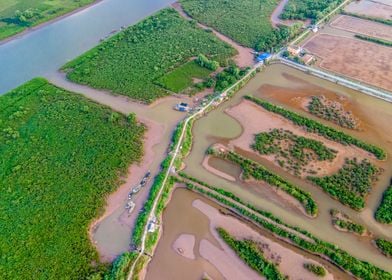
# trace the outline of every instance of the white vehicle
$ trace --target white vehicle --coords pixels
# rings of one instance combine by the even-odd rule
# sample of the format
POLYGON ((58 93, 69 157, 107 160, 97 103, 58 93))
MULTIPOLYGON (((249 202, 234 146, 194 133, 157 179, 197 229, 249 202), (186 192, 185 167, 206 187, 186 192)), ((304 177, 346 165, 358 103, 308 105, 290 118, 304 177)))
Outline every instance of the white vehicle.
POLYGON ((131 214, 134 209, 136 204, 132 201, 129 201, 126 206, 126 209, 128 209, 128 214, 131 214))

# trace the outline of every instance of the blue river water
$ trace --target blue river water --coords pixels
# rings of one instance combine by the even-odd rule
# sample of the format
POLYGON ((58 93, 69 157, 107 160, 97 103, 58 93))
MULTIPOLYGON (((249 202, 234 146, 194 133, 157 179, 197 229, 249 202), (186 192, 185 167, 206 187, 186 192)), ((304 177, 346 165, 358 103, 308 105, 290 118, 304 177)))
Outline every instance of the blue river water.
POLYGON ((4 44, 0 45, 0 95, 37 76, 50 77, 64 64, 98 44, 100 39, 106 36, 113 30, 118 30, 123 26, 128 26, 133 24, 176 1, 174 0, 104 0, 92 6, 54 22, 27 33, 4 44))

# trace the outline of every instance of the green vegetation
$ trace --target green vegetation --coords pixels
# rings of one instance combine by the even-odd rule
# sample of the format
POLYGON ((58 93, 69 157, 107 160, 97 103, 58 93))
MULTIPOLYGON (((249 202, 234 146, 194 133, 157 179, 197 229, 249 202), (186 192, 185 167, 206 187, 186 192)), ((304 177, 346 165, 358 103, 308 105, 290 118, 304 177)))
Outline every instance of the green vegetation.
POLYGON ((392 19, 388 19, 380 18, 373 17, 361 14, 352 13, 344 11, 343 10, 342 14, 363 19, 372 21, 388 25, 392 25, 392 19))
POLYGON ((157 84, 168 90, 176 93, 180 93, 194 85, 193 78, 201 79, 205 79, 213 72, 207 68, 201 66, 194 61, 190 61, 161 77, 156 81, 157 84))
POLYGON ((136 247, 140 246, 144 229, 147 223, 149 214, 151 212, 153 204, 158 194, 161 187, 165 187, 162 185, 172 157, 169 155, 161 164, 161 170, 159 174, 154 178, 154 182, 150 190, 148 198, 144 204, 142 211, 139 214, 136 220, 132 235, 132 244, 136 247))
POLYGON ((305 128, 309 132, 316 133, 327 138, 335 141, 340 143, 344 145, 354 145, 375 155, 379 159, 381 160, 386 158, 386 152, 380 148, 357 139, 345 133, 324 125, 314 120, 305 117, 291 111, 287 110, 282 107, 274 105, 264 100, 249 95, 244 97, 257 104, 265 109, 269 111, 280 115, 291 121, 295 124, 305 128))
MULTIPOLYGON (((247 204, 233 194, 222 189, 212 187, 211 191, 201 188, 190 183, 187 183, 187 188, 197 192, 217 201, 222 204, 234 210, 243 216, 253 221, 259 225, 277 236, 286 240, 292 244, 310 253, 323 256, 335 265, 361 279, 371 280, 378 279, 392 279, 392 274, 381 269, 367 262, 356 259, 345 251, 333 244, 321 240, 310 233, 299 228, 288 225, 268 212, 255 208, 253 205, 247 204), (265 217, 263 218, 249 211, 250 209, 265 217), (302 237, 304 236, 311 239, 310 241, 302 237), (236 203, 231 201, 230 200, 236 201, 236 203), (238 205, 238 203, 243 205, 238 205)), ((203 185, 207 187, 208 183, 203 185)))
POLYGON ((137 123, 134 115, 126 117, 109 109, 52 85, 43 79, 35 79, 0 97, 0 190, 2 194, 0 204, 0 251, 2 255, 0 259, 0 279, 28 279, 32 277, 39 279, 62 279, 65 275, 69 279, 85 279, 95 272, 101 273, 103 266, 99 264, 98 255, 88 237, 87 229, 92 220, 100 214, 107 195, 116 189, 119 183, 119 176, 126 173, 128 165, 141 159, 143 150, 142 140, 145 128, 137 123))
POLYGON ((136 259, 138 254, 137 252, 126 252, 120 256, 113 262, 112 267, 110 271, 106 276, 105 280, 114 280, 125 279, 127 278, 130 266, 136 259))
POLYGON ((28 0, 3 0, 0 4, 0 40, 21 32, 27 29, 65 14, 94 2, 94 0, 46 0, 42 1, 28 0))
POLYGON ((390 41, 378 38, 368 36, 357 34, 355 34, 354 37, 355 37, 362 40, 372 42, 381 45, 385 46, 392 47, 392 41, 390 41))
POLYGON ((345 128, 356 129, 358 125, 358 121, 353 115, 351 111, 346 111, 341 103, 329 100, 323 96, 312 96, 307 108, 311 114, 315 115, 321 118, 332 122, 340 126, 345 128))
POLYGON ((301 203, 308 214, 312 216, 316 216, 318 212, 318 208, 310 193, 304 191, 298 187, 290 183, 281 177, 275 174, 268 170, 264 167, 257 163, 241 156, 233 152, 227 152, 225 153, 214 153, 218 156, 227 160, 231 161, 240 165, 243 170, 243 175, 246 179, 246 177, 250 176, 257 180, 261 180, 284 191, 293 197, 301 203))
POLYGON ((215 90, 221 92, 235 83, 242 78, 246 74, 249 69, 241 69, 239 68, 235 65, 230 65, 230 66, 226 68, 221 72, 216 75, 216 83, 215 90))
MULTIPOLYGON (((216 38, 214 35, 199 28, 192 22, 184 20, 175 10, 167 8, 135 25, 128 28, 72 61, 63 66, 63 70, 67 71, 67 76, 70 80, 97 88, 110 90, 115 93, 124 95, 146 102, 151 102, 170 93, 155 83, 159 79, 180 66, 189 61, 189 59, 202 53, 210 58, 223 63, 236 52, 232 47, 216 38)), ((173 76, 169 76, 169 87, 180 90, 181 86, 173 82, 173 76)), ((173 75, 177 78, 180 72, 183 76, 184 68, 179 70, 173 75)))
POLYGON ((360 235, 364 235, 362 234, 366 233, 366 229, 363 225, 353 222, 348 215, 340 211, 335 209, 330 209, 330 214, 332 218, 332 222, 334 226, 340 230, 354 233, 360 235))
POLYGON ((196 60, 196 63, 202 67, 204 67, 212 71, 216 71, 219 67, 219 62, 212 60, 208 59, 207 57, 202 54, 199 54, 196 60))
POLYGON ((289 0, 280 16, 283 19, 294 19, 301 20, 312 19, 313 22, 316 22, 322 18, 334 9, 345 0, 289 0))
POLYGON ((273 28, 270 21, 271 14, 279 2, 279 0, 252 0, 238 1, 216 0, 181 0, 180 2, 186 12, 195 19, 215 29, 231 38, 241 44, 245 46, 265 51, 278 48, 295 36, 299 30, 299 26, 288 27, 282 26, 278 28, 273 28))
POLYGON ((382 223, 391 224, 392 222, 392 185, 385 190, 382 200, 378 208, 375 213, 375 216, 376 220, 382 223))
POLYGON ((310 181, 319 186, 326 192, 338 200, 342 203, 356 210, 364 209, 365 203, 365 196, 369 193, 379 171, 377 167, 372 164, 366 159, 359 162, 355 159, 346 159, 346 161, 342 168, 336 173, 330 176, 321 177, 307 177, 310 181))
MULTIPOLYGON (((272 154, 275 155, 275 159, 281 167, 293 171, 295 175, 299 175, 302 171, 306 172, 307 171, 304 167, 311 162, 316 161, 334 160, 337 152, 325 146, 322 142, 301 136, 297 136, 290 131, 281 129, 273 129, 268 132, 262 132, 255 135, 255 142, 250 146, 256 151, 264 155, 268 155, 272 154)), ((308 172, 312 173, 316 172, 313 170, 308 170, 308 172)))
POLYGON ((235 252, 246 264, 261 275, 267 279, 276 280, 283 280, 287 278, 281 274, 277 266, 273 263, 269 261, 264 257, 263 252, 256 242, 251 240, 238 240, 234 237, 230 235, 227 231, 222 228, 218 228, 217 230, 220 236, 235 252))
POLYGON ((377 239, 375 242, 376 245, 383 254, 388 257, 392 257, 392 242, 388 241, 384 239, 377 239))
POLYGON ((311 263, 304 263, 304 268, 316 275, 320 277, 324 277, 326 274, 325 268, 319 265, 318 265, 311 263))

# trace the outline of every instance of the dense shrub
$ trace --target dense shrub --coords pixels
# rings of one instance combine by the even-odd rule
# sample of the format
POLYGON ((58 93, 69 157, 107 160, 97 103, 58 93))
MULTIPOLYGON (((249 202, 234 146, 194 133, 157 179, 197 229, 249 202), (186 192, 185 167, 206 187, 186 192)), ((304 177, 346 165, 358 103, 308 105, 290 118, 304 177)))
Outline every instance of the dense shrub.
POLYGON ((357 119, 353 115, 351 111, 346 111, 340 102, 333 101, 328 99, 323 96, 312 96, 307 108, 311 114, 313 114, 321 118, 332 122, 342 127, 347 128, 353 129, 357 128, 358 124, 357 119))
POLYGON ((353 222, 348 215, 340 211, 335 209, 331 209, 330 214, 332 218, 332 222, 334 226, 341 230, 361 235, 365 233, 366 229, 363 225, 353 222))
POLYGON ((346 159, 346 161, 342 168, 336 173, 332 175, 323 177, 307 177, 310 181, 319 186, 325 191, 333 197, 337 199, 344 204, 347 205, 356 210, 362 209, 365 205, 364 197, 370 192, 372 184, 375 180, 379 169, 365 159, 360 162, 355 159, 346 159))
POLYGON ((382 223, 391 224, 392 222, 392 186, 389 186, 385 192, 384 192, 382 200, 375 214, 375 216, 376 220, 382 223))
POLYGON ((388 257, 392 257, 392 242, 389 241, 384 239, 377 239, 375 242, 377 246, 383 254, 387 256, 388 257))
POLYGON ((355 34, 354 37, 359 39, 371 42, 385 46, 392 47, 392 41, 388 41, 383 39, 367 36, 358 34, 355 34))
MULTIPOLYGON (((273 223, 250 212, 244 207, 232 202, 225 198, 227 191, 222 190, 215 188, 211 189, 212 191, 206 190, 187 182, 187 188, 198 192, 223 204, 229 207, 245 217, 250 219, 267 230, 299 247, 300 248, 316 255, 320 255, 328 259, 332 263, 346 271, 361 279, 371 280, 380 279, 392 279, 392 274, 381 269, 367 262, 355 258, 335 245, 321 240, 314 236, 310 233, 298 228, 293 227, 283 223, 282 221, 275 217, 270 213, 256 208, 252 205, 246 204, 237 197, 234 199, 230 197, 232 199, 268 218, 274 221, 273 223), (312 239, 312 243, 300 236, 305 235, 312 239), (287 227, 294 230, 294 232, 286 229, 283 227, 287 227)), ((229 192, 230 196, 236 197, 235 195, 229 192)))
POLYGON ((105 197, 117 188, 120 175, 125 174, 129 165, 141 159, 143 151, 143 135, 146 128, 136 122, 135 118, 113 113, 110 109, 87 100, 80 95, 73 94, 50 84, 42 79, 35 79, 0 97, 0 190, 1 194, 0 207, 0 279, 84 279, 103 267, 99 264, 98 255, 89 238, 87 229, 92 220, 100 214, 105 203, 105 197))
POLYGON ((297 34, 299 30, 299 26, 288 27, 284 26, 277 28, 273 28, 270 21, 271 15, 279 2, 278 0, 249 0, 237 1, 215 0, 181 0, 180 2, 187 13, 195 19, 215 29, 231 38, 241 44, 248 47, 254 48, 260 51, 266 51, 279 47, 297 34))
POLYGON ((307 131, 311 132, 316 133, 329 139, 336 141, 345 145, 354 145, 375 155, 379 159, 385 159, 386 155, 385 151, 380 148, 357 139, 341 131, 338 131, 330 127, 324 125, 314 120, 309 119, 291 111, 285 109, 279 106, 274 105, 264 100, 250 96, 245 96, 245 98, 259 105, 265 109, 272 112, 280 115, 290 120, 295 124, 304 127, 307 131))
POLYGON ((303 167, 314 161, 320 161, 331 160, 335 158, 337 152, 325 146, 322 142, 301 136, 296 135, 290 131, 281 129, 273 129, 267 132, 262 132, 255 135, 255 141, 250 147, 261 154, 266 155, 274 154, 275 159, 282 168, 285 168, 292 172, 296 175, 300 175, 302 171, 308 171, 303 167))
POLYGON ((70 80, 97 88, 106 89, 118 94, 125 95, 146 102, 151 102, 160 97, 171 94, 153 82, 186 62, 191 58, 201 53, 217 61, 224 61, 236 53, 232 47, 216 38, 213 34, 206 32, 191 22, 184 19, 175 10, 167 8, 128 28, 62 67, 67 72, 67 76, 70 80))
POLYGON ((302 20, 311 19, 314 21, 318 21, 329 12, 331 11, 345 0, 289 0, 280 16, 283 19, 297 19, 302 20))
POLYGON ((326 271, 325 270, 322 266, 311 263, 304 263, 304 268, 308 270, 318 276, 322 277, 326 275, 326 271))
POLYGON ((273 263, 269 261, 264 257, 263 252, 257 244, 257 243, 251 240, 237 240, 226 231, 222 228, 218 228, 217 230, 220 236, 235 252, 247 265, 269 280, 283 280, 287 278, 281 274, 277 266, 273 263))
POLYGON ((344 11, 341 13, 343 14, 359 18, 367 20, 369 20, 377 22, 388 25, 392 25, 392 19, 387 19, 374 17, 361 14, 352 13, 344 11))
POLYGON ((243 171, 244 177, 250 176, 257 180, 262 180, 266 182, 272 186, 276 187, 284 191, 293 197, 301 203, 308 214, 312 216, 316 216, 318 212, 318 208, 316 203, 311 196, 311 194, 290 183, 281 177, 275 174, 268 170, 264 167, 257 163, 241 156, 233 152, 229 152, 227 153, 217 153, 217 155, 240 165, 243 171))

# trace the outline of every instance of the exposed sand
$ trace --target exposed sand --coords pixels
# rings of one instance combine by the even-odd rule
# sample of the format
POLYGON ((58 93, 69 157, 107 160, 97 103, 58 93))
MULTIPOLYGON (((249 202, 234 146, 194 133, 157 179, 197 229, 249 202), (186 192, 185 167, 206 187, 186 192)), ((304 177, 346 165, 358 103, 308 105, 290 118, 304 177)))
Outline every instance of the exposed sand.
POLYGON ((206 170, 212 173, 229 181, 235 182, 236 180, 237 179, 230 175, 215 168, 208 164, 210 157, 208 154, 203 160, 202 165, 206 170))
POLYGON ((273 162, 276 166, 280 166, 273 160, 271 156, 260 155, 252 150, 250 146, 254 141, 254 135, 260 132, 269 130, 275 128, 280 128, 292 131, 294 134, 323 142, 328 147, 338 152, 332 161, 317 161, 311 162, 304 168, 316 171, 316 176, 323 176, 332 174, 338 171, 343 165, 346 158, 351 158, 355 157, 359 159, 370 158, 374 159, 374 156, 363 150, 353 146, 345 146, 336 142, 326 139, 316 134, 306 132, 303 128, 296 126, 286 119, 278 115, 268 111, 248 100, 243 100, 241 103, 226 110, 227 113, 238 121, 243 127, 243 134, 229 143, 245 151, 257 154, 258 156, 273 162))
MULTIPOLYGON (((191 204, 209 218, 211 231, 220 243, 222 243, 222 247, 226 250, 225 246, 227 246, 220 238, 215 228, 221 227, 228 231, 232 235, 239 239, 250 239, 259 243, 263 251, 266 258, 278 265, 280 272, 286 275, 289 275, 290 279, 315 279, 315 276, 305 269, 303 267, 303 263, 308 262, 318 264, 318 263, 282 246, 278 243, 273 241, 257 232, 245 224, 230 216, 223 215, 215 208, 207 204, 200 200, 196 200, 191 204)), ((334 279, 332 274, 328 274, 322 279, 334 279)), ((212 256, 211 257, 213 259, 219 259, 219 255, 212 256)), ((226 276, 227 271, 221 273, 226 276)), ((200 252, 203 249, 208 249, 206 248, 200 248, 200 252)), ((215 252, 210 252, 210 254, 217 253, 215 252)), ((253 278, 245 278, 248 279, 255 279, 253 278)))
MULTIPOLYGON (((144 120, 144 124, 148 127, 144 139, 144 155, 142 161, 138 164, 134 164, 129 167, 127 177, 123 178, 124 182, 115 192, 109 195, 106 201, 106 206, 102 215, 97 219, 92 222, 89 228, 89 237, 93 244, 95 244, 100 255, 101 261, 113 261, 117 255, 113 255, 107 251, 104 244, 96 243, 93 238, 94 231, 100 222, 124 205, 124 202, 127 200, 128 194, 131 188, 139 183, 149 168, 154 159, 155 155, 153 148, 156 145, 161 142, 164 132, 164 126, 151 121, 144 120)), ((122 224, 132 225, 137 216, 138 215, 128 215, 127 211, 124 208, 124 212, 120 217, 122 224)), ((134 201, 138 207, 144 203, 145 198, 141 195, 138 195, 134 201)), ((133 212, 137 212, 136 208, 133 212)), ((150 180, 149 185, 150 185, 152 180, 150 180)), ((144 190, 148 187, 147 185, 144 190)))
POLYGON ((195 258, 194 250, 195 242, 195 236, 191 234, 181 234, 174 242, 172 246, 173 250, 178 254, 188 259, 194 260, 195 258))
POLYGON ((350 77, 359 81, 367 83, 388 90, 392 90, 392 48, 369 42, 357 39, 340 36, 325 34, 317 34, 304 44, 303 48, 307 51, 321 58, 318 62, 319 67, 350 77))
POLYGON ((239 260, 237 256, 227 247, 222 250, 213 245, 210 241, 203 239, 200 243, 199 251, 201 256, 207 260, 217 268, 221 272, 225 279, 229 280, 250 279, 265 279, 264 277, 260 276, 254 271, 252 270, 239 260))
MULTIPOLYGON (((212 31, 216 37, 232 46, 233 48, 237 50, 238 53, 233 59, 239 67, 243 67, 252 66, 255 62, 253 53, 253 49, 239 45, 239 44, 230 38, 222 34, 214 29, 202 24, 198 22, 197 25, 203 29, 208 29, 212 30, 212 31)), ((176 2, 176 3, 172 4, 172 7, 178 11, 180 15, 189 20, 193 19, 184 11, 180 3, 176 2)), ((282 0, 285 1, 287 0, 282 0)))
POLYGON ((369 16, 374 17, 386 19, 391 19, 392 17, 392 2, 389 0, 363 0, 359 1, 354 1, 347 6, 346 5, 345 11, 369 16))
POLYGON ((369 36, 383 39, 388 41, 392 41, 392 27, 385 24, 380 23, 349 16, 343 15, 338 17, 330 24, 332 27, 344 30, 369 36))

